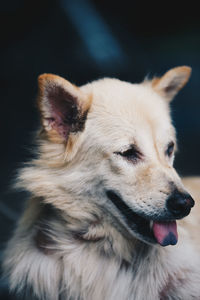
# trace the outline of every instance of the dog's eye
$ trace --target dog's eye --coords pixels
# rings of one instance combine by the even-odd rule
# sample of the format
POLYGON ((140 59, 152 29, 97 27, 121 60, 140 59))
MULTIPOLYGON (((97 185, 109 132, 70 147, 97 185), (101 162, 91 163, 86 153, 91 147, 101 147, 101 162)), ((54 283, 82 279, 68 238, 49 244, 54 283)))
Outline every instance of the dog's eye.
POLYGON ((174 147, 174 142, 173 141, 169 143, 166 151, 166 155, 169 157, 171 157, 172 153, 173 155, 174 147))
POLYGON ((131 148, 130 148, 127 150, 123 152, 115 152, 115 154, 117 154, 125 158, 130 161, 135 163, 136 162, 142 157, 142 155, 138 149, 137 150, 136 146, 132 145, 131 148))

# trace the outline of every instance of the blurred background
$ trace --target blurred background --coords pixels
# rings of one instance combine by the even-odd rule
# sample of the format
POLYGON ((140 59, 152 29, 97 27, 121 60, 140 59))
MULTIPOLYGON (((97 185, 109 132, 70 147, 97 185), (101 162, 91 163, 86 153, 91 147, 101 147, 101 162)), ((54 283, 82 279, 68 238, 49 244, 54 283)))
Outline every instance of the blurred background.
MULTIPOLYGON (((0 121, 1 125, 0 172, 0 256, 2 260, 2 250, 12 231, 21 212, 26 194, 13 192, 10 187, 17 168, 31 157, 32 136, 38 125, 38 117, 35 102, 35 98, 37 91, 37 76, 42 73, 54 73, 64 77, 78 85, 106 76, 134 82, 141 82, 146 75, 161 75, 170 68, 181 65, 190 65, 193 70, 189 84, 181 91, 172 104, 172 116, 177 130, 179 145, 179 152, 176 158, 175 165, 180 175, 195 175, 200 174, 200 106, 199 92, 200 70, 200 23, 198 2, 183 2, 178 6, 176 1, 158 2, 152 1, 80 0, 12 0, 8 1, 0 1, 0 68, 1 114, 0 121)), ((17 299, 8 295, 6 282, 2 279, 0 283, 0 299, 17 299)))

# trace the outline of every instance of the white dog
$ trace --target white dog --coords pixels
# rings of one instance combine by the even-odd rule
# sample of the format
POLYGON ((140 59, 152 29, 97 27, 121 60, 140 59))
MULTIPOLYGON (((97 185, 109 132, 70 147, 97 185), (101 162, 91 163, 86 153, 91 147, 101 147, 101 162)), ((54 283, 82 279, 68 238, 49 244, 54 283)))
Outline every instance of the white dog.
MULTIPOLYGON (((173 68, 160 78, 145 81, 140 84, 133 84, 114 79, 107 78, 93 82, 78 88, 59 76, 44 74, 39 77, 39 88, 38 105, 41 116, 41 129, 38 135, 38 157, 19 173, 18 186, 29 191, 32 195, 22 218, 5 252, 4 268, 9 280, 11 289, 23 294, 26 299, 67 300, 149 300, 167 299, 184 300, 200 299, 200 245, 199 230, 200 220, 198 203, 186 219, 179 221, 189 214, 194 202, 173 167, 174 153, 176 149, 175 130, 171 123, 169 104, 172 99, 188 80, 191 70, 188 66, 173 68)), ((185 179, 186 184, 194 197, 198 197, 200 178, 185 179)))

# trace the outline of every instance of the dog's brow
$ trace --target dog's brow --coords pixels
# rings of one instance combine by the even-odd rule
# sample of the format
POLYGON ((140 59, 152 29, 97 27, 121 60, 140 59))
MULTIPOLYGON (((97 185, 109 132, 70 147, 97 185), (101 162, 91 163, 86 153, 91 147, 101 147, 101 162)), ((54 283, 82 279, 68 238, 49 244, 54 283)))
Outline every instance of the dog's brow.
POLYGON ((134 141, 133 141, 130 143, 125 144, 120 147, 119 146, 118 152, 123 152, 128 150, 129 149, 134 148, 138 150, 139 152, 140 148, 136 145, 138 144, 134 141))

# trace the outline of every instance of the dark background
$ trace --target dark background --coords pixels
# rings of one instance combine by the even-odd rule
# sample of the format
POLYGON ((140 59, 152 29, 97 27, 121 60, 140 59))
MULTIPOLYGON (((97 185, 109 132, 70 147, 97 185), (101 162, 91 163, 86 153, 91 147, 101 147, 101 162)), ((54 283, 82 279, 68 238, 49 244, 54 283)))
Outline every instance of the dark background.
MULTIPOLYGON (((181 91, 172 104, 172 112, 174 123, 177 129, 179 145, 179 151, 175 163, 177 169, 181 175, 195 175, 200 174, 199 166, 200 160, 200 108, 199 89, 200 67, 200 22, 198 1, 196 7, 192 1, 179 4, 175 1, 148 1, 80 0, 12 0, 8 1, 0 1, 0 86, 1 95, 0 104, 1 110, 0 124, 1 132, 0 159, 0 255, 2 259, 2 250, 22 209, 25 193, 11 192, 10 184, 17 168, 31 157, 30 151, 32 147, 31 140, 33 133, 38 125, 38 118, 35 102, 35 98, 37 91, 37 76, 42 73, 54 73, 64 77, 78 85, 85 83, 104 76, 113 77, 133 82, 141 82, 146 75, 161 75, 170 68, 181 65, 188 65, 192 67, 193 73, 188 85, 181 91)), ((5 280, 0 281, 0 299, 12 299, 8 296, 5 280)))

